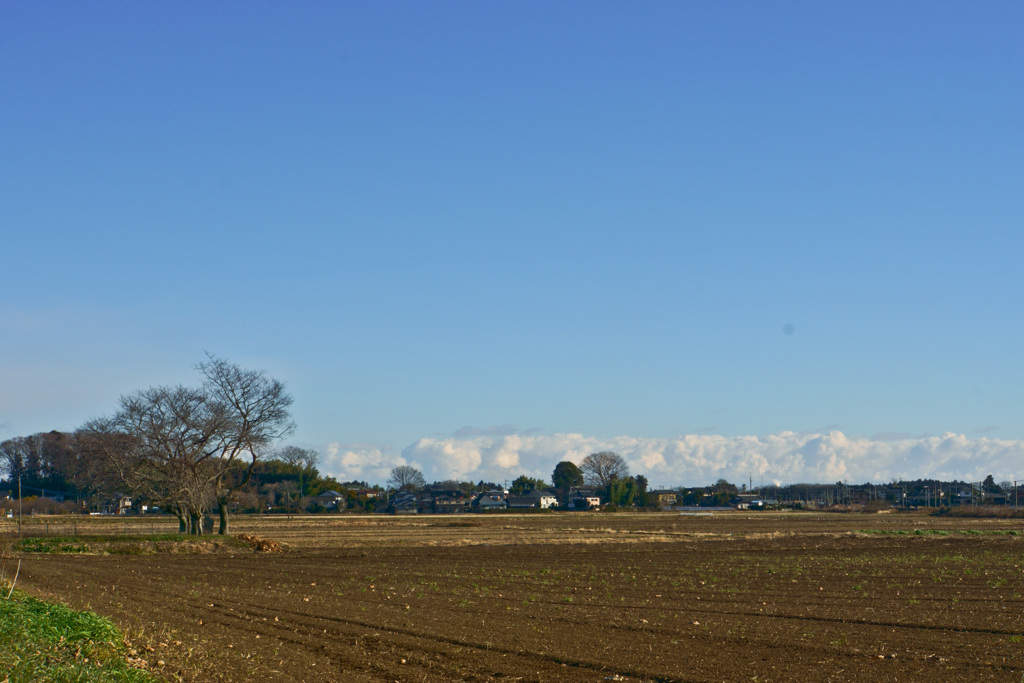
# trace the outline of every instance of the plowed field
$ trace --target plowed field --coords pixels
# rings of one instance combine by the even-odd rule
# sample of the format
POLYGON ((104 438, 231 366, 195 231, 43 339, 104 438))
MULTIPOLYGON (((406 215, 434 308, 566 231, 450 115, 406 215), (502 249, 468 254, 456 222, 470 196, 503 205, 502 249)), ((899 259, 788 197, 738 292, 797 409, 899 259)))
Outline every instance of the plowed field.
POLYGON ((239 520, 239 528, 289 543, 285 553, 24 556, 19 587, 112 617, 130 632, 142 654, 170 679, 292 681, 880 681, 1021 680, 1024 669, 1024 548, 1019 521, 952 520, 898 515, 616 515, 592 513, 454 518, 298 518, 290 522, 239 520))

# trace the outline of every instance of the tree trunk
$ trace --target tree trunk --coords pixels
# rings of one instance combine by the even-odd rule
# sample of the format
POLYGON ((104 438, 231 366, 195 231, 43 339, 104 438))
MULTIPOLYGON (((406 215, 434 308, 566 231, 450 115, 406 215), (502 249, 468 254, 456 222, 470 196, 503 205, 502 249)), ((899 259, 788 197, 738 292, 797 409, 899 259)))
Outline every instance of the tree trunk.
POLYGON ((176 507, 174 511, 176 516, 179 521, 179 533, 187 533, 188 529, 188 523, 184 511, 176 507))
POLYGON ((218 498, 219 527, 218 532, 219 535, 227 535, 229 526, 228 515, 228 500, 227 496, 222 496, 218 498))
POLYGON ((202 519, 201 515, 194 511, 189 511, 190 523, 190 528, 189 533, 192 535, 202 535, 203 531, 202 524, 202 519))

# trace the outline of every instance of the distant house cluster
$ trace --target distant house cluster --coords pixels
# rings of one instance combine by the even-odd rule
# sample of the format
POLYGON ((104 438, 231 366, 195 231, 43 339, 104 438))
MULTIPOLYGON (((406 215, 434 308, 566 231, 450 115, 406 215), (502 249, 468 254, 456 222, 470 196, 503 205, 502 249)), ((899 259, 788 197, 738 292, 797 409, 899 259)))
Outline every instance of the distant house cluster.
MULTIPOLYGON (((765 487, 758 490, 723 489, 721 485, 704 487, 650 490, 645 493, 645 507, 668 510, 711 509, 760 510, 778 507, 825 507, 835 505, 863 505, 873 501, 892 507, 927 507, 973 505, 1014 505, 1023 490, 988 490, 977 484, 955 482, 943 484, 904 483, 888 485, 815 484, 765 487)), ((544 489, 516 495, 499 488, 469 494, 454 485, 435 484, 413 491, 379 492, 373 508, 374 513, 411 514, 445 514, 483 512, 498 510, 521 510, 558 508, 572 510, 596 510, 608 506, 596 488, 573 487, 564 499, 556 489, 544 489)))
MULTIPOLYGON (((440 484, 426 486, 417 491, 399 491, 378 499, 374 512, 400 514, 456 514, 505 510, 547 509, 556 507, 560 504, 558 492, 551 489, 537 490, 516 495, 502 489, 495 489, 469 494, 456 486, 440 484)), ((602 500, 594 489, 575 488, 567 494, 565 507, 577 510, 598 509, 602 500)))
POLYGON ((381 492, 375 489, 361 488, 363 489, 346 490, 348 493, 342 493, 335 490, 328 490, 309 498, 310 502, 318 504, 325 510, 332 510, 345 509, 347 502, 350 497, 354 497, 361 500, 371 500, 376 499, 381 492))
MULTIPOLYGON (((567 490, 551 487, 530 490, 517 480, 509 491, 496 483, 442 482, 396 490, 370 486, 364 482, 340 482, 325 478, 316 495, 298 496, 304 487, 273 473, 264 477, 271 479, 238 504, 238 512, 339 512, 349 510, 387 514, 459 514, 494 511, 520 511, 554 509, 580 511, 614 507, 609 501, 609 487, 573 486, 567 490)), ((642 490, 620 507, 671 510, 759 510, 783 507, 804 508, 825 508, 833 506, 869 506, 879 510, 887 508, 931 508, 969 506, 1018 506, 1024 496, 1024 482, 995 482, 990 477, 983 482, 924 480, 895 482, 888 484, 800 484, 763 486, 759 488, 737 487, 722 479, 712 486, 642 490)), ((39 488, 25 494, 24 513, 85 512, 96 515, 160 514, 166 512, 149 501, 122 492, 93 497, 88 506, 63 492, 39 488)), ((17 490, 7 486, 0 488, 0 514, 10 515, 16 506, 17 490)), ((544 484, 539 480, 530 481, 536 485, 544 484)))
POLYGON ((765 497, 760 499, 768 504, 807 507, 825 507, 833 505, 864 505, 872 502, 887 503, 894 507, 905 508, 1018 505, 1024 498, 1024 485, 1019 482, 1005 482, 1000 486, 990 479, 983 482, 973 482, 930 480, 901 481, 888 484, 851 484, 840 482, 833 484, 798 484, 766 487, 761 490, 765 497))

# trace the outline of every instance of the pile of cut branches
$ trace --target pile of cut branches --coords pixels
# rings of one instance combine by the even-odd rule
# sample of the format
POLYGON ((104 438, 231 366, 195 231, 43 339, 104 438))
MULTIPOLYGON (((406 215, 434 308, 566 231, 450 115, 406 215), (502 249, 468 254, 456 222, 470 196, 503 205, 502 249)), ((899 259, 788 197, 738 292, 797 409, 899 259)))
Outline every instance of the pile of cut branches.
POLYGON ((283 552, 283 546, 278 542, 251 534, 244 533, 238 535, 237 538, 251 547, 256 551, 261 552, 283 552))

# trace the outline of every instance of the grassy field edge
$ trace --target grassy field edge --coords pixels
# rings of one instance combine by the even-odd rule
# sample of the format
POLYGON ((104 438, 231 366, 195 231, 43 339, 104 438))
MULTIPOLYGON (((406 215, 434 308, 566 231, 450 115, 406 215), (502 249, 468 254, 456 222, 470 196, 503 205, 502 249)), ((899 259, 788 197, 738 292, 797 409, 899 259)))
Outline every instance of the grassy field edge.
POLYGON ((122 634, 110 621, 92 612, 75 611, 63 605, 44 602, 15 589, 7 599, 9 589, 5 587, 0 594, 0 675, 5 675, 0 683, 27 683, 35 681, 117 682, 144 683, 159 680, 147 672, 134 666, 122 634))

